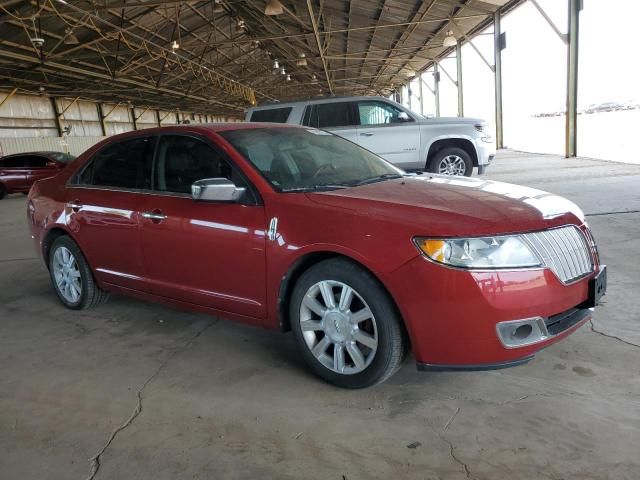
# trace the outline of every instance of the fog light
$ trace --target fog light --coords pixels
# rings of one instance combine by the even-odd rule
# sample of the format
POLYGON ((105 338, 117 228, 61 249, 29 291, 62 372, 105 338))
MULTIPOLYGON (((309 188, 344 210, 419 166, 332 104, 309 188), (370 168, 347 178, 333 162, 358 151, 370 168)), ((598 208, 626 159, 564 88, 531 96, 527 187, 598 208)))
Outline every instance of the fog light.
POLYGON ((525 324, 518 326, 513 332, 512 337, 517 340, 524 340, 530 336, 533 331, 533 327, 529 324, 525 324))
POLYGON ((496 327, 498 336, 502 344, 507 348, 516 348, 536 343, 544 340, 549 337, 543 317, 535 317, 533 318, 520 320, 508 321, 498 323, 496 327))

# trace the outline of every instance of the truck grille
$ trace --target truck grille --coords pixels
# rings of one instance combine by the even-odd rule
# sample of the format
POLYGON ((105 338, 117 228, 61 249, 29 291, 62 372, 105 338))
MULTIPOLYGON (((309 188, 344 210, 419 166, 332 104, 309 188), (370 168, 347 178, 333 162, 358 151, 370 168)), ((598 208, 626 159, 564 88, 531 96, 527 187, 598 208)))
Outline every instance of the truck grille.
POLYGON ((593 271, 594 266, 590 248, 584 235, 580 229, 575 226, 568 226, 534 233, 528 233, 523 236, 543 260, 545 265, 552 270, 563 283, 569 283, 585 276, 593 271))

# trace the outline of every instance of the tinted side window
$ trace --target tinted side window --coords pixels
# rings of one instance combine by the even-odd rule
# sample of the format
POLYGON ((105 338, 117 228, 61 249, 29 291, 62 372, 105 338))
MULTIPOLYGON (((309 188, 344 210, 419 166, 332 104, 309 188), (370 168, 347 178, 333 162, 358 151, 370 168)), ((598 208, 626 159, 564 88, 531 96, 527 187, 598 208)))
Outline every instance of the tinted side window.
POLYGON ((162 136, 159 143, 155 171, 155 190, 177 193, 191 194, 191 185, 198 180, 223 177, 232 181, 238 186, 246 187, 245 182, 224 158, 220 152, 198 139, 185 136, 162 136))
POLYGON ((352 124, 350 117, 350 102, 333 102, 335 103, 318 104, 314 105, 308 119, 308 126, 319 128, 323 128, 347 126, 352 124))
POLYGON ((27 167, 34 168, 44 168, 49 161, 47 158, 43 157, 35 156, 30 156, 32 157, 27 157, 26 164, 27 167))
POLYGON ((79 176, 78 184, 136 189, 151 189, 151 166, 153 154, 153 143, 149 137, 143 137, 124 141, 108 146, 97 153, 91 162, 79 176))
POLYGON ((361 101, 357 103, 360 125, 376 125, 397 123, 401 123, 397 116, 403 111, 392 105, 384 102, 374 101, 361 101))
POLYGON ((252 113, 251 120, 253 122, 267 122, 282 123, 286 123, 290 113, 293 107, 287 107, 285 108, 278 108, 262 110, 255 111, 252 113))
POLYGON ((21 168, 25 167, 25 157, 24 157, 18 156, 20 157, 14 157, 6 158, 4 161, 4 167, 7 168, 21 168))

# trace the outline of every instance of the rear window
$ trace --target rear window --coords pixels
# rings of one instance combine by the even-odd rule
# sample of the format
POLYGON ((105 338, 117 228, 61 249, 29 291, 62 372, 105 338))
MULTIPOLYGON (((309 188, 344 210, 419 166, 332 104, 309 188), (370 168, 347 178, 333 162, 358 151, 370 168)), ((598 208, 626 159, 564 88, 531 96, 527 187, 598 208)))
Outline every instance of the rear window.
POLYGON ((26 161, 25 157, 19 156, 17 157, 10 157, 0 160, 0 167, 5 168, 24 168, 26 165, 26 161))
POLYGON ((153 155, 153 146, 150 138, 142 137, 118 142, 107 146, 96 155, 80 174, 77 183, 83 185, 88 185, 134 189, 149 189, 151 185, 151 166, 153 155))
POLYGON ((355 124, 350 116, 351 104, 348 102, 334 102, 332 103, 321 103, 308 107, 308 115, 305 111, 304 125, 319 128, 341 127, 355 124))
POLYGON ((263 122, 282 123, 286 123, 290 113, 293 107, 285 107, 283 108, 277 108, 261 110, 257 110, 253 112, 251 116, 250 121, 255 122, 263 122))
POLYGON ((76 158, 76 157, 70 154, 61 152, 52 152, 48 155, 52 158, 59 162, 67 164, 68 163, 69 163, 76 158))

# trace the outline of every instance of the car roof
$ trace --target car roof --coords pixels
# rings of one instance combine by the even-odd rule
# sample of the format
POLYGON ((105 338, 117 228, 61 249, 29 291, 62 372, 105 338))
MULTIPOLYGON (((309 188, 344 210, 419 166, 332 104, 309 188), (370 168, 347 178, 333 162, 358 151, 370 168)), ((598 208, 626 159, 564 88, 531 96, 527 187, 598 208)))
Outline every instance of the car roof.
POLYGON ((217 132, 252 129, 263 128, 310 128, 291 124, 260 122, 228 122, 224 123, 208 123, 198 124, 172 125, 131 131, 107 137, 98 145, 106 145, 110 143, 121 139, 132 138, 143 136, 176 133, 192 133, 204 135, 210 132, 217 132))
POLYGON ((312 98, 286 102, 265 103, 258 106, 248 108, 247 110, 259 110, 266 109, 290 107, 299 105, 314 104, 329 103, 345 101, 359 101, 364 100, 389 101, 389 98, 378 96, 333 96, 329 97, 316 97, 312 98))
POLYGON ((53 154, 63 154, 66 152, 52 151, 33 151, 31 152, 24 152, 5 155, 0 157, 1 158, 3 159, 11 157, 26 156, 43 156, 48 157, 52 155, 53 154))

